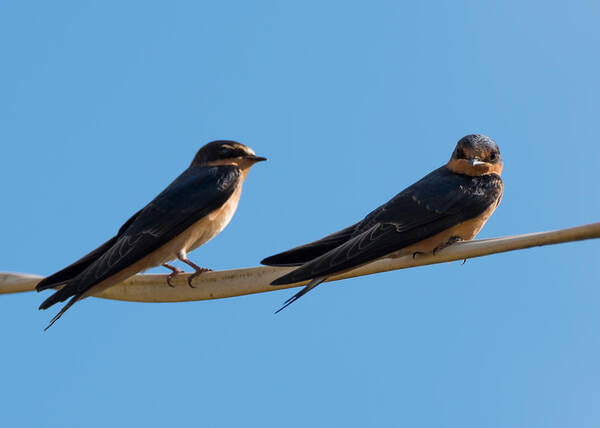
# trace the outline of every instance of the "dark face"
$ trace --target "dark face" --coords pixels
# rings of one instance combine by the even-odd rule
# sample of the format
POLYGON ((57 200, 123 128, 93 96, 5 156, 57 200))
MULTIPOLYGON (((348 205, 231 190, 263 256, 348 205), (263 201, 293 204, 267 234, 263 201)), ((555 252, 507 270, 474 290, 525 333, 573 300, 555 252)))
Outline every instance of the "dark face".
POLYGON ((472 134, 466 136, 459 140, 452 156, 453 159, 462 159, 470 162, 475 165, 479 162, 494 164, 501 163, 500 153, 497 144, 492 139, 486 136, 477 134, 472 134))
POLYGON ((207 144, 198 151, 192 162, 192 165, 203 165, 223 161, 244 159, 250 162, 257 162, 265 160, 265 158, 256 156, 253 150, 242 144, 234 141, 224 140, 218 140, 207 144))

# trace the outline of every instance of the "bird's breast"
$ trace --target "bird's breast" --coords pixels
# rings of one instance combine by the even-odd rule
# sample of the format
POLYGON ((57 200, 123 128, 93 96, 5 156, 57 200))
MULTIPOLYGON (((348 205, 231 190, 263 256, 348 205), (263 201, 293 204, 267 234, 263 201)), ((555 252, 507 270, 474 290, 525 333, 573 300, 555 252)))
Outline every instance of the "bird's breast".
POLYGON ((226 202, 219 208, 195 223, 183 233, 187 236, 184 244, 184 248, 187 252, 192 250, 207 242, 221 232, 230 222, 237 208, 240 199, 242 186, 240 185, 226 202))
POLYGON ((188 253, 213 238, 223 230, 231 220, 237 208, 240 199, 242 188, 241 184, 239 184, 228 200, 220 207, 194 223, 181 233, 145 258, 144 269, 151 267, 158 266, 171 260, 176 259, 180 250, 188 253))

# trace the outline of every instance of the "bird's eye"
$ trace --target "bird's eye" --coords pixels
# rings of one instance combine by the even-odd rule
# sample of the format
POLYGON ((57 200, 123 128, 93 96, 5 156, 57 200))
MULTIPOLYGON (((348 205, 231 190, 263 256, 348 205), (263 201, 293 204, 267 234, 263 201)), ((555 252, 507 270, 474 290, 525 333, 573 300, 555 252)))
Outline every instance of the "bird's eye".
POLYGON ((464 150, 461 148, 457 148, 456 151, 456 158, 459 159, 466 159, 466 156, 464 150))
POLYGON ((496 160, 497 156, 496 152, 492 152, 489 157, 492 161, 496 160))
POLYGON ((230 149, 226 147, 222 147, 219 149, 219 153, 222 155, 226 155, 230 154, 230 149))

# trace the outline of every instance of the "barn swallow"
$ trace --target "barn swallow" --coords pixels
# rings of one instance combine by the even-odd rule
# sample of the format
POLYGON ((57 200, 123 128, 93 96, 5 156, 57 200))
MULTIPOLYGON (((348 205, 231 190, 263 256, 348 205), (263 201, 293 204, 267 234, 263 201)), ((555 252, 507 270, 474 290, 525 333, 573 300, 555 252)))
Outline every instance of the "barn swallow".
POLYGON ((207 144, 198 151, 189 167, 154 199, 124 223, 115 236, 77 261, 60 271, 42 280, 36 287, 37 292, 62 285, 64 286, 44 301, 38 309, 46 309, 58 302, 69 301, 51 321, 46 329, 59 319, 75 302, 118 283, 139 272, 162 264, 173 272, 167 277, 167 284, 172 286, 171 281, 174 276, 183 271, 170 265, 168 261, 178 259, 192 267, 196 272, 187 279, 190 286, 193 277, 207 270, 196 265, 186 257, 187 253, 210 240, 223 230, 230 221, 238 205, 243 183, 251 166, 267 159, 256 155, 252 149, 235 141, 219 140, 207 144))
POLYGON ((500 177, 503 166, 497 144, 485 135, 468 135, 459 140, 448 163, 430 173, 366 216, 362 221, 318 240, 264 259, 261 263, 273 266, 301 266, 291 272, 273 281, 272 285, 288 284, 311 280, 302 290, 286 301, 277 313, 314 288, 332 275, 351 270, 382 257, 388 258, 436 251, 460 240, 470 240, 474 238, 499 204, 503 193, 503 184, 500 177))

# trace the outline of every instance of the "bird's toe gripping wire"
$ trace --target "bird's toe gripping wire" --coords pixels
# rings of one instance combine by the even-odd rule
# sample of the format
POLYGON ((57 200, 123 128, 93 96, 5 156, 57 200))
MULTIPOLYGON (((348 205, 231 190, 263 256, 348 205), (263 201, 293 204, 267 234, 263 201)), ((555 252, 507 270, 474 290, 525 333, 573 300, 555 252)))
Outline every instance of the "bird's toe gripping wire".
POLYGON ((175 287, 172 283, 172 279, 177 275, 181 273, 184 273, 184 271, 176 267, 166 263, 162 264, 162 266, 171 270, 173 272, 167 276, 166 281, 169 286, 173 288, 175 287))
POLYGON ((191 288, 195 288, 192 284, 192 280, 197 276, 205 272, 209 272, 213 270, 209 268, 199 267, 198 268, 194 273, 188 277, 188 281, 187 279, 188 284, 191 288))
POLYGON ((436 247, 433 251, 433 255, 436 255, 437 252, 455 243, 463 241, 462 237, 456 236, 451 236, 447 242, 436 247))
POLYGON ((192 280, 199 275, 205 272, 212 271, 212 269, 201 267, 197 265, 188 259, 187 258, 185 253, 181 253, 178 255, 178 259, 183 262, 187 264, 195 270, 193 274, 189 276, 187 281, 190 288, 195 288, 192 284, 192 280))

